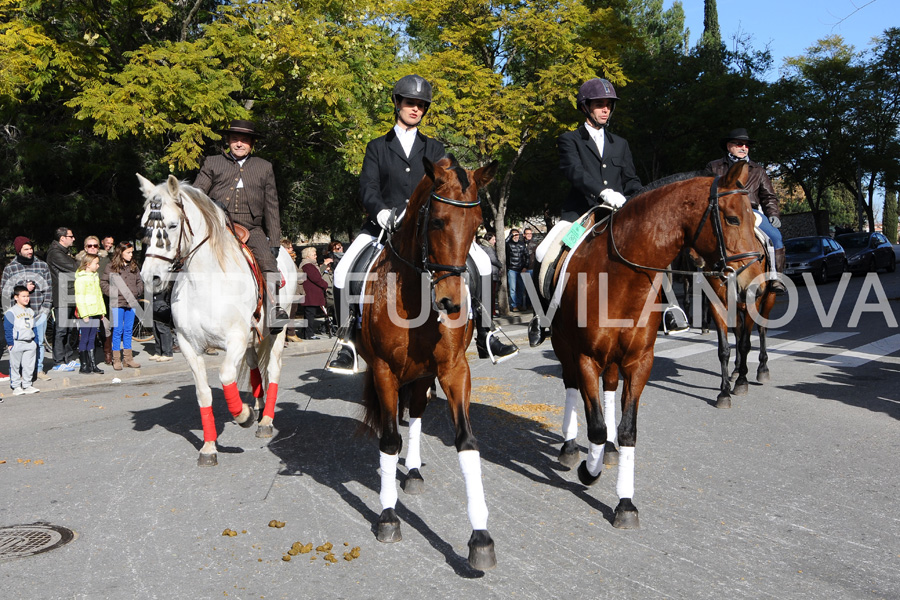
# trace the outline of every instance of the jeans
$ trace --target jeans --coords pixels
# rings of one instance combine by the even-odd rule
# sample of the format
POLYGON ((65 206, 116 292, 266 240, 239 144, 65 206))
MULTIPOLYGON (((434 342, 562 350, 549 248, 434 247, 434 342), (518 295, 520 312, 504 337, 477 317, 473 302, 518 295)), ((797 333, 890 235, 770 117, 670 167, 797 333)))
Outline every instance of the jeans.
POLYGON ((135 313, 133 309, 129 307, 119 307, 111 310, 113 310, 112 345, 112 351, 116 352, 122 349, 132 349, 132 334, 134 325, 135 313))
POLYGON ((78 333, 74 323, 74 317, 75 305, 67 307, 56 307, 56 317, 53 350, 53 359, 56 364, 64 364, 74 360, 77 355, 78 333))
POLYGON ((507 276, 510 300, 511 308, 524 308, 524 301, 523 297, 524 287, 522 283, 522 276, 521 272, 512 270, 507 270, 507 276))
POLYGON ((154 320, 154 338, 156 346, 156 354, 162 356, 171 357, 173 353, 173 346, 174 336, 171 325, 159 320, 154 320))
POLYGON ((775 249, 783 248, 784 246, 782 236, 779 230, 772 225, 769 220, 761 211, 754 209, 757 214, 761 215, 762 220, 758 228, 763 231, 771 240, 775 249))
POLYGON ((34 328, 36 332, 36 341, 38 345, 37 368, 43 371, 43 363, 45 351, 44 344, 46 337, 46 333, 48 322, 48 314, 44 313, 36 317, 34 323, 34 328))
POLYGON ((87 323, 80 319, 78 323, 78 327, 80 334, 78 350, 81 351, 89 351, 93 353, 96 336, 100 325, 100 321, 99 317, 91 317, 87 323))

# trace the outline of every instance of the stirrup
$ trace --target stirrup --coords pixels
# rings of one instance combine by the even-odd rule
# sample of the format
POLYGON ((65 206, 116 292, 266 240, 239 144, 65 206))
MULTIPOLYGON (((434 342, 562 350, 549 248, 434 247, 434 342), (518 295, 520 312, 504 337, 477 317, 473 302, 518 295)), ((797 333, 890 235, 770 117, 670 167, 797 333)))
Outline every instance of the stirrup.
POLYGON ((665 335, 669 335, 670 333, 686 331, 690 329, 690 326, 686 314, 680 306, 675 305, 671 305, 664 310, 662 322, 663 322, 663 330, 665 335), (681 316, 685 325, 681 326, 677 318, 674 313, 680 313, 681 316), (669 329, 666 317, 670 317, 673 323, 673 327, 669 329))
MULTIPOLYGON (((509 336, 499 328, 489 330, 485 338, 485 350, 488 356, 487 356, 495 366, 515 356, 519 353, 519 348, 509 337, 509 336), (491 342, 495 337, 498 331, 509 343, 515 350, 506 356, 495 356, 491 348, 491 342)), ((503 342, 498 336, 496 339, 502 343, 503 342)), ((476 341, 476 348, 478 346, 476 341)))
POLYGON ((337 339, 334 347, 328 357, 325 369, 331 372, 345 374, 354 374, 360 372, 359 365, 359 360, 357 351, 353 342, 348 340, 337 339), (344 350, 352 354, 352 362, 351 366, 335 365, 344 350))

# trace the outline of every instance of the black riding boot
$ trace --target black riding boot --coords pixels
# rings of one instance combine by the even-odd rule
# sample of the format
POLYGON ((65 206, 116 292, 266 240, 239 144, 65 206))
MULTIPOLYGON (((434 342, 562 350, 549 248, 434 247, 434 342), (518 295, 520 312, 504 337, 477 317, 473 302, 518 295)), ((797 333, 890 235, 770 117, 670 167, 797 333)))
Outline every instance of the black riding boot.
POLYGON ((89 374, 92 372, 90 366, 88 354, 89 354, 89 351, 79 351, 80 367, 79 372, 83 374, 89 374))
POLYGON ((328 365, 327 370, 342 373, 355 373, 358 362, 354 345, 352 340, 356 327, 356 311, 353 306, 344 307, 342 300, 344 290, 334 287, 335 309, 340 327, 337 333, 341 347, 337 355, 328 365))
POLYGON ((492 329, 487 325, 483 323, 482 312, 483 304, 479 304, 473 311, 477 334, 476 339, 476 347, 478 352, 479 358, 492 358, 494 363, 498 363, 517 354, 519 349, 516 346, 504 343, 495 335, 493 335, 492 329))
MULTIPOLYGON (((549 332, 549 328, 541 326, 540 319, 536 311, 535 314, 531 320, 528 327, 528 331, 529 347, 535 347, 540 346, 546 338, 549 332)), ((537 291, 541 309, 546 313, 548 309, 548 303, 541 294, 540 289, 538 284, 540 268, 538 263, 537 268, 533 269, 532 274, 535 289, 537 291)))
POLYGON ((93 350, 86 352, 90 367, 90 372, 96 374, 103 374, 104 370, 100 369, 97 365, 93 350))
POLYGON ((269 330, 271 334, 276 334, 280 333, 290 320, 290 318, 286 311, 277 302, 277 290, 273 290, 273 285, 267 279, 266 286, 267 304, 268 310, 269 330))

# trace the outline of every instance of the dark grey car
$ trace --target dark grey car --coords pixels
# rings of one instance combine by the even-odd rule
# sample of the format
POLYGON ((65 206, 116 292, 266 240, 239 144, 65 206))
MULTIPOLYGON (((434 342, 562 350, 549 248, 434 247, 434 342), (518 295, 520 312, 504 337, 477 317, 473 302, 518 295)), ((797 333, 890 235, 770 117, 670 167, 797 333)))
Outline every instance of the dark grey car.
POLYGON ((811 236, 785 240, 785 265, 784 274, 793 278, 800 278, 805 271, 811 273, 816 283, 820 284, 825 283, 830 277, 837 277, 847 269, 848 262, 845 256, 845 252, 841 245, 831 238, 822 236, 811 236))
POLYGON ((855 232, 837 236, 836 240, 843 246, 848 260, 850 271, 855 273, 874 272, 884 268, 886 272, 894 272, 896 267, 896 259, 893 246, 883 234, 878 232, 855 232))

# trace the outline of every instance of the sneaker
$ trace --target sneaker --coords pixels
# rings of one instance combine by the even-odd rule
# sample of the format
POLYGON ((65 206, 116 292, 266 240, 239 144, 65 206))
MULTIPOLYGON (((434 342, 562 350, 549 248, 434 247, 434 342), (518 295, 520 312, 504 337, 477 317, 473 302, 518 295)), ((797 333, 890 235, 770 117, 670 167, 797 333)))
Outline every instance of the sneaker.
POLYGON ((160 356, 156 359, 157 361, 158 362, 167 362, 173 360, 173 356, 160 356))
POLYGON ((159 360, 160 356, 159 355, 151 354, 148 357, 149 360, 155 361, 159 360))
POLYGON ((24 389, 22 388, 15 388, 12 393, 16 396, 24 395, 26 393, 24 389))
POLYGON ((71 360, 67 365, 68 369, 67 370, 73 371, 81 366, 80 360, 76 359, 71 360))
POLYGON ((23 395, 24 394, 32 394, 37 393, 40 391, 38 389, 32 386, 27 387, 23 388, 20 389, 23 395))
POLYGON ((66 370, 65 367, 67 365, 59 364, 55 364, 51 369, 51 371, 62 371, 66 370))
POLYGON ((47 381, 51 380, 51 378, 49 374, 41 370, 40 369, 37 373, 37 378, 43 380, 47 381))
POLYGON ((0 380, 7 379, 9 379, 9 375, 7 374, 0 373, 0 380))

